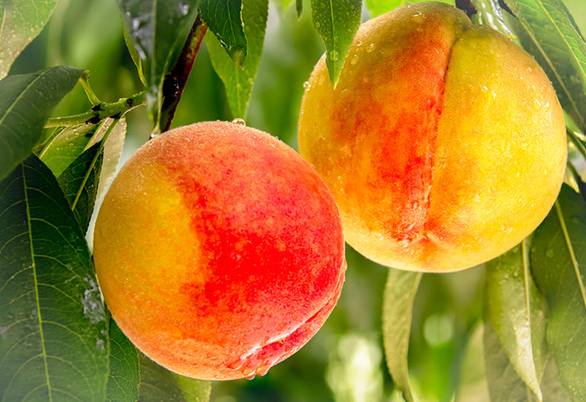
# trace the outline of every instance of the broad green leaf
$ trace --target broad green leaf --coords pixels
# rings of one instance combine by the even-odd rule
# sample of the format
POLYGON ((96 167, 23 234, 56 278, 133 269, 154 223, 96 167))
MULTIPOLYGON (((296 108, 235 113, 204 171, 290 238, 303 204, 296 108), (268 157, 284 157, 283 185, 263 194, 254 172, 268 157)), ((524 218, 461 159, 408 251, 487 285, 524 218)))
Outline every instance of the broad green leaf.
MULTIPOLYGON (((107 118, 96 125, 88 124, 63 128, 58 129, 46 142, 38 153, 40 158, 52 171, 56 176, 60 176, 65 170, 70 165, 85 151, 102 140, 115 120, 111 118, 107 118)), ((105 145, 104 154, 104 159, 96 198, 99 198, 107 186, 117 167, 123 148, 127 128, 125 118, 121 118, 109 134, 105 145)))
POLYGON ((318 33, 323 39, 326 49, 326 63, 331 81, 334 87, 337 82, 346 58, 348 52, 361 21, 361 0, 346 0, 342 1, 324 0, 312 0, 312 17, 314 25, 318 33))
POLYGON ((0 2, 0 79, 4 78, 8 73, 11 66, 14 61, 22 51, 41 31, 48 21, 57 3, 57 0, 10 0, 0 2))
POLYGON ((126 41, 147 91, 147 99, 149 111, 154 122, 158 122, 158 115, 161 104, 161 86, 165 75, 173 63, 173 58, 182 45, 189 29, 194 20, 197 2, 185 0, 118 0, 119 7, 123 18, 126 41))
POLYGON ((7 176, 14 168, 28 156, 41 136, 44 124, 51 110, 75 85, 83 71, 72 67, 63 66, 49 68, 32 74, 9 76, 0 81, 0 135, 0 180, 7 176))
POLYGON ((547 305, 543 297, 536 288, 531 274, 529 258, 530 241, 526 239, 519 245, 502 255, 486 263, 486 286, 485 307, 492 325, 511 363, 520 377, 531 389, 536 395, 538 400, 542 400, 542 393, 539 384, 548 356, 545 334, 547 305))
POLYGON ((0 398, 4 401, 91 401, 102 402, 105 398, 105 387, 108 374, 108 358, 105 313, 86 242, 53 174, 36 156, 32 155, 16 168, 0 185, 0 325, 2 337, 0 345, 0 398))
POLYGON ((561 104, 578 127, 584 132, 586 127, 586 45, 567 9, 561 0, 504 0, 517 18, 508 18, 510 24, 525 49, 533 55, 547 74, 555 88, 561 104))
POLYGON ((139 402, 153 402, 164 401, 187 402, 205 402, 209 401, 211 390, 211 382, 207 381, 188 378, 171 372, 151 360, 140 352, 139 357, 141 376, 141 380, 139 390, 139 402))
POLYGON ((423 273, 403 271, 394 269, 390 269, 384 293, 383 308, 383 335, 385 354, 389 372, 397 388, 402 391, 407 401, 412 402, 414 400, 409 383, 408 363, 407 359, 412 316, 413 302, 423 273))
POLYGON ((234 117, 245 118, 254 80, 256 75, 262 51, 268 13, 268 0, 243 0, 242 18, 244 22, 244 30, 248 43, 248 50, 246 59, 242 69, 238 66, 228 57, 215 36, 207 35, 206 40, 213 67, 223 81, 227 93, 228 101, 234 117))
POLYGON ((519 376, 510 361, 491 322, 485 314, 483 339, 484 341, 484 357, 486 369, 486 374, 489 392, 491 401, 524 402, 537 402, 537 397, 519 376))
POLYGON ((94 208, 103 158, 103 148, 101 142, 91 147, 81 155, 59 176, 58 181, 80 227, 84 233, 87 231, 94 208))
POLYGON ((531 253, 531 264, 536 283, 548 301, 549 315, 546 335, 548 344, 557 366, 560 380, 574 401, 586 400, 586 328, 586 204, 583 198, 568 187, 564 185, 553 209, 536 232, 531 253))
MULTIPOLYGON (((199 7, 202 18, 233 61, 238 65, 243 67, 249 52, 248 46, 250 46, 247 42, 251 39, 247 33, 245 28, 248 23, 244 17, 244 11, 243 0, 202 0, 199 7)), ((259 14, 258 16, 263 20, 262 25, 266 25, 266 18, 259 14)), ((261 38, 261 43, 264 36, 264 29, 261 38)))
POLYGON ((140 374, 138 357, 138 353, 135 347, 122 332, 113 319, 109 315, 109 323, 110 365, 109 379, 107 385, 107 400, 113 402, 134 402, 138 400, 138 390, 140 379, 140 374))

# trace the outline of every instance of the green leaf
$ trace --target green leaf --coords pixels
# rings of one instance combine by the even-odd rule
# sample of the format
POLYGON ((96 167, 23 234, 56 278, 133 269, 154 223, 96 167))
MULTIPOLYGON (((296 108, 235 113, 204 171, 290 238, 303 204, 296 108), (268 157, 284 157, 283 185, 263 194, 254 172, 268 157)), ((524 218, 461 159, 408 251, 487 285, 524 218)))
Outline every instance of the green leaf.
POLYGON ((0 331, 2 338, 0 345, 0 396, 3 401, 91 401, 102 402, 105 398, 105 387, 108 374, 108 359, 105 313, 86 242, 53 174, 36 156, 32 155, 12 172, 0 185, 0 331))
POLYGON ((49 139, 43 144, 42 148, 38 153, 39 158, 51 169, 55 176, 61 175, 66 168, 87 149, 89 148, 90 144, 95 137, 101 125, 87 124, 57 128, 51 135, 49 139))
POLYGON ((140 373, 138 357, 138 353, 135 347, 122 332, 113 319, 109 315, 109 323, 110 365, 110 371, 107 386, 107 400, 114 402, 134 402, 138 400, 138 390, 140 379, 140 373))
POLYGON ((8 73, 11 66, 14 61, 22 51, 41 31, 48 21, 57 3, 57 0, 11 0, 0 2, 0 79, 4 78, 8 73))
POLYGON ((91 147, 81 155, 59 176, 58 181, 80 227, 84 233, 87 231, 94 207, 98 188, 98 184, 103 160, 103 148, 101 142, 91 147))
POLYGON ((41 136, 44 124, 51 110, 75 85, 83 71, 72 67, 63 66, 49 68, 32 74, 9 76, 0 81, 0 135, 0 180, 7 176, 14 168, 28 156, 41 136))
POLYGON ((519 376, 535 394, 538 400, 542 400, 542 393, 539 385, 548 356, 548 352, 545 338, 546 318, 547 305, 545 300, 536 287, 532 277, 529 256, 530 243, 527 238, 522 243, 501 256, 486 263, 486 283, 485 306, 488 316, 509 359, 519 376))
POLYGON ((484 341, 484 357, 486 369, 486 375, 490 397, 492 401, 530 402, 537 401, 536 397, 522 379, 518 375, 507 355, 492 324, 485 314, 483 339, 484 341))
POLYGON ((244 23, 244 30, 248 43, 248 53, 242 69, 238 67, 227 55, 216 38, 210 35, 205 36, 213 67, 223 81, 227 94, 229 104, 234 117, 245 118, 254 80, 257 72, 262 51, 268 13, 268 0, 244 0, 243 5, 242 16, 244 23))
POLYGON ((161 86, 165 75, 169 70, 173 62, 174 57, 181 46, 195 17, 197 2, 182 0, 118 0, 124 24, 125 39, 147 91, 147 101, 152 120, 157 124, 161 105, 161 86))
POLYGON ((151 360, 140 352, 139 358, 141 373, 141 380, 139 390, 139 402, 154 402, 165 401, 188 402, 205 402, 209 401, 211 390, 211 382, 189 378, 171 372, 151 360))
POLYGON ((385 354, 389 372, 397 388, 403 392, 406 399, 410 402, 414 401, 409 382, 408 363, 407 359, 412 316, 413 302, 423 273, 403 271, 389 268, 389 273, 384 293, 383 306, 383 335, 385 354))
MULTIPOLYGON (((96 125, 85 125, 71 126, 57 130, 45 143, 39 153, 39 157, 52 171, 56 176, 60 176, 65 170, 70 165, 84 152, 94 145, 102 140, 115 120, 111 118, 107 118, 96 125)), ((115 172, 123 149, 127 127, 125 118, 121 118, 116 124, 109 135, 104 148, 104 159, 100 177, 98 191, 95 198, 99 198, 104 191, 115 172)))
POLYGON ((569 402, 571 401, 570 397, 565 389, 561 384, 558 377, 557 367, 556 367, 554 358, 550 358, 547 363, 541 385, 543 393, 543 400, 547 402, 569 402))
MULTIPOLYGON (((210 30, 214 33, 217 39, 233 61, 242 68, 247 57, 250 51, 248 42, 252 39, 244 27, 251 22, 244 19, 244 8, 241 0, 202 0, 200 4, 200 11, 202 18, 205 22, 210 30)), ((262 13, 257 15, 263 20, 262 25, 266 26, 266 17, 262 13)), ((264 37, 264 28, 261 35, 261 44, 264 37)), ((258 24, 258 22, 253 23, 258 24)))
POLYGON ((483 326, 480 321, 473 328, 467 341, 460 371, 460 377, 457 386, 455 402, 465 402, 469 401, 480 402, 490 402, 486 377, 486 373, 484 359, 483 332, 483 326))
POLYGON ((549 317, 546 335, 548 344, 557 366, 561 383, 565 386, 574 401, 586 400, 586 382, 584 378, 586 371, 586 284, 585 280, 586 272, 586 204, 581 196, 568 187, 564 185, 553 209, 536 232, 531 254, 531 264, 537 285, 546 298, 549 306, 549 317))
POLYGON ((361 22, 361 0, 346 0, 342 1, 324 0, 312 0, 312 17, 314 25, 318 33, 322 38, 326 47, 326 63, 331 81, 334 87, 337 82, 346 58, 348 51, 361 22))
POLYGON ((586 45, 567 9, 560 0, 504 0, 518 19, 509 18, 509 22, 524 48, 533 55, 551 80, 563 107, 583 133, 586 129, 586 45))

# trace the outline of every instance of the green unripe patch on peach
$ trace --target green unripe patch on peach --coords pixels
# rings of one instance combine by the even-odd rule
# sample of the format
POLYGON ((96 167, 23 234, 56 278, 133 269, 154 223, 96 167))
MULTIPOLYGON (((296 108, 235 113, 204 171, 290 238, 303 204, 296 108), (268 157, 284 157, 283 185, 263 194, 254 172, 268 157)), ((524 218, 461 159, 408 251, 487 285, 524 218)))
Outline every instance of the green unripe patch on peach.
POLYGON ((306 86, 299 121, 299 151, 320 173, 332 191, 340 208, 347 242, 367 257, 384 265, 408 270, 437 272, 456 271, 480 264, 505 252, 531 233, 547 215, 559 191, 565 171, 566 143, 564 117, 551 83, 533 58, 509 39, 488 27, 474 26, 461 10, 442 3, 427 2, 411 4, 366 22, 359 29, 335 89, 329 81, 324 57, 317 64, 306 86))
POLYGON ((125 164, 109 190, 100 209, 95 229, 94 254, 97 275, 106 302, 120 328, 141 351, 160 364, 180 374, 202 379, 226 380, 264 374, 270 367, 291 355, 308 341, 322 325, 334 307, 340 294, 346 267, 341 222, 336 204, 326 185, 309 164, 288 146, 268 134, 237 124, 210 121, 174 129, 147 143, 125 164))

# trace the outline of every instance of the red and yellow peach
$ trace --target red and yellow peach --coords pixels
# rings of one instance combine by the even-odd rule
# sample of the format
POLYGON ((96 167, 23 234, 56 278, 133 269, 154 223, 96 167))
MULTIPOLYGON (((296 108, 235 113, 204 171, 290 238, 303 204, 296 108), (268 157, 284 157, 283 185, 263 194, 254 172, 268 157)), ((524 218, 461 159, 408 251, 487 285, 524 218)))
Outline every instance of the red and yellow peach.
POLYGON ((309 164, 288 146, 266 133, 234 123, 207 122, 174 129, 145 144, 125 165, 113 182, 101 206, 95 229, 94 256, 97 275, 106 303, 119 327, 142 352, 166 368, 183 375, 203 379, 226 380, 264 374, 270 367, 291 355, 307 342, 322 325, 334 307, 340 294, 346 267, 341 222, 336 204, 326 185, 309 164))
POLYGON ((487 27, 474 26, 463 12, 447 4, 428 2, 408 5, 364 23, 357 33, 335 89, 330 82, 324 56, 317 64, 306 86, 299 121, 299 151, 320 173, 332 191, 340 208, 347 242, 365 256, 384 265, 407 270, 441 272, 460 270, 482 263, 508 250, 532 232, 546 216, 558 194, 564 175, 566 159, 566 143, 564 117, 556 95, 547 77, 533 58, 508 38, 487 27))

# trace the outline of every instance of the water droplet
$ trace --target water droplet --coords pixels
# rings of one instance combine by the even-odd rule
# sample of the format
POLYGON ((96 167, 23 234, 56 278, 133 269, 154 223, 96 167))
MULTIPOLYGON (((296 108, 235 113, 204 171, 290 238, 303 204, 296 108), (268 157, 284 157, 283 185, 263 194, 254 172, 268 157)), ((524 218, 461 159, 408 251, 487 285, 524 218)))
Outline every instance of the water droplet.
POLYGON ((132 21, 132 28, 134 31, 138 30, 138 29, 140 25, 140 20, 137 18, 133 18, 132 21))
POLYGON ((366 51, 369 53, 373 52, 375 50, 376 46, 376 44, 374 43, 370 43, 367 48, 366 51))
POLYGON ((303 86, 306 91, 310 89, 311 87, 311 83, 310 85, 309 81, 305 81, 303 85, 303 86))
POLYGON ((359 56, 356 54, 355 54, 351 57, 350 62, 351 65, 355 65, 357 64, 359 60, 359 56))
POLYGON ((181 4, 180 6, 180 10, 181 14, 185 16, 186 15, 189 13, 189 5, 187 4, 181 4))
POLYGON ((243 126, 246 126, 246 123, 244 119, 240 118, 234 118, 236 119, 232 120, 232 123, 243 126))
POLYGON ((547 250, 546 255, 547 258, 552 258, 554 257, 554 253, 553 248, 552 250, 551 248, 547 250))
POLYGON ((333 61, 338 61, 340 57, 339 52, 336 50, 334 50, 330 53, 329 58, 333 61))

